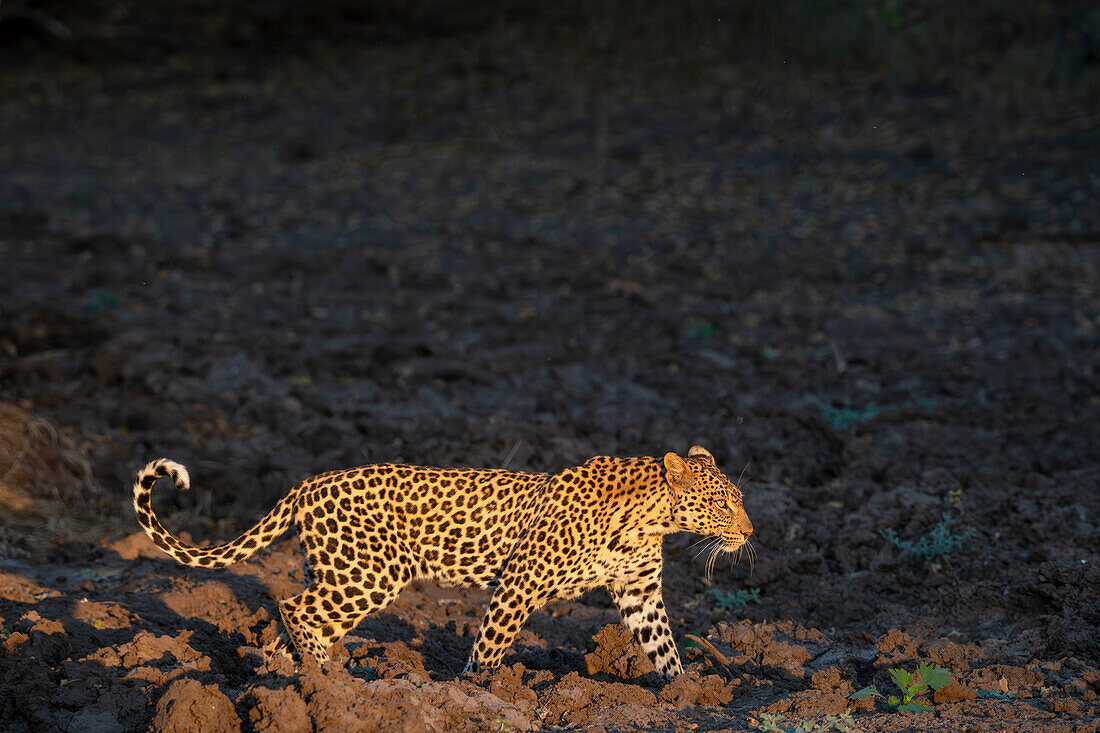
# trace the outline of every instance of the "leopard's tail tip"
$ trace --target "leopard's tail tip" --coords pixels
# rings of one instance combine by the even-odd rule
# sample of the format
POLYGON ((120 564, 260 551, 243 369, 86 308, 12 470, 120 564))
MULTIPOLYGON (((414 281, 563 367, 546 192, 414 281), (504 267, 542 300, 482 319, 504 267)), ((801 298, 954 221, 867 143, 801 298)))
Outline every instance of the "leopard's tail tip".
POLYGON ((138 484, 142 483, 143 479, 150 476, 156 478, 167 476, 171 478, 179 491, 187 491, 190 487, 190 479, 188 471, 182 464, 167 458, 161 458, 150 462, 143 468, 138 477, 138 484))

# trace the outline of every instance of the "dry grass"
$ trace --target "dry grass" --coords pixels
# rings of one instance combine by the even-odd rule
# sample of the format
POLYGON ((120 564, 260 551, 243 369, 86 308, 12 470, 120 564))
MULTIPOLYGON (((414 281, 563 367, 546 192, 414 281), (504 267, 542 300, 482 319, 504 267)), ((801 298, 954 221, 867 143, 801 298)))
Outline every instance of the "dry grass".
POLYGON ((112 514, 105 496, 93 479, 89 461, 72 438, 49 422, 9 403, 0 403, 0 508, 0 557, 26 556, 69 541, 90 540, 103 534, 112 514))

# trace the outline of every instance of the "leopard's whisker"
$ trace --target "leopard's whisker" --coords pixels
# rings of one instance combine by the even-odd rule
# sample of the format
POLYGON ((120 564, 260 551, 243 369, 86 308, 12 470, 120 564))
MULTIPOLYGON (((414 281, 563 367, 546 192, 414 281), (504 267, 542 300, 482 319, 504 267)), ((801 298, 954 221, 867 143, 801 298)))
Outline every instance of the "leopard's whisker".
POLYGON ((716 553, 720 552, 720 547, 718 541, 708 546, 707 549, 708 554, 704 563, 704 576, 708 584, 712 584, 712 560, 716 553))
MULTIPOLYGON (((709 549, 710 545, 706 544, 701 547, 695 554, 692 559, 693 561, 695 560, 709 549)), ((712 541, 715 539, 712 537, 707 537, 699 542, 706 541, 712 541)), ((699 544, 698 542, 694 544, 699 544)))
POLYGON ((707 560, 706 569, 706 576, 709 583, 713 581, 713 573, 716 560, 720 553, 720 546, 716 543, 712 548, 711 553, 707 560))
POLYGON ((712 538, 712 536, 704 536, 704 537, 693 543, 685 549, 690 550, 695 547, 695 546, 712 538))
POLYGON ((742 484, 742 480, 744 476, 745 472, 751 464, 751 458, 743 468, 735 485, 741 491, 742 484))

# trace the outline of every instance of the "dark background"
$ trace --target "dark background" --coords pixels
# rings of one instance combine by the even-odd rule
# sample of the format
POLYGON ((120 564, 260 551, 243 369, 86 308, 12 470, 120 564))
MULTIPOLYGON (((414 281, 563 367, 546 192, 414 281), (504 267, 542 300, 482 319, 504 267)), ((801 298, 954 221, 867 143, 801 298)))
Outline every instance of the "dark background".
MULTIPOLYGON (((975 643, 1012 638, 1006 659, 1100 658, 1098 604, 1100 236, 1100 13, 1082 3, 702 2, 86 2, 5 0, 0 18, 0 398, 58 426, 79 469, 66 502, 53 520, 12 511, 3 548, 12 557, 66 561, 136 528, 126 504, 130 477, 145 461, 165 454, 190 466, 197 492, 158 498, 170 526, 221 537, 249 524, 296 480, 322 470, 382 460, 554 470, 598 454, 657 454, 705 444, 731 476, 742 474, 760 560, 718 569, 718 589, 760 588, 760 602, 737 612, 757 620, 787 618, 854 638, 899 626, 933 638, 954 632, 975 643), (940 526, 959 542, 926 558, 888 541, 916 542, 940 526)), ((689 630, 726 617, 685 548, 694 538, 670 540, 670 609, 689 630)))

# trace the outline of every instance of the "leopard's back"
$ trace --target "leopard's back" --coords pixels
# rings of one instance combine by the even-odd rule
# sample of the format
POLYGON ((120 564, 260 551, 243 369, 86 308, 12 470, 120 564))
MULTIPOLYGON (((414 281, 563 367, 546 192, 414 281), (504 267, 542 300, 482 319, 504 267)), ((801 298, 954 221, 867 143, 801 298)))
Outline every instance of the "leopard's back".
POLYGON ((410 568, 414 577, 434 579, 448 584, 486 587, 495 578, 524 527, 548 475, 498 469, 440 468, 391 464, 376 464, 314 476, 300 486, 294 517, 313 565, 329 567, 347 542, 355 546, 376 563, 393 562, 410 568), (371 547, 371 541, 380 532, 394 544, 371 547), (397 556, 386 557, 387 549, 397 556))

